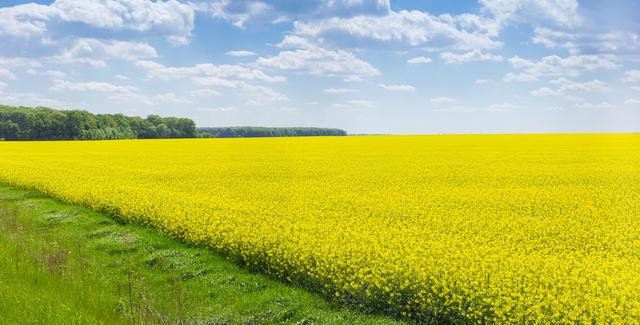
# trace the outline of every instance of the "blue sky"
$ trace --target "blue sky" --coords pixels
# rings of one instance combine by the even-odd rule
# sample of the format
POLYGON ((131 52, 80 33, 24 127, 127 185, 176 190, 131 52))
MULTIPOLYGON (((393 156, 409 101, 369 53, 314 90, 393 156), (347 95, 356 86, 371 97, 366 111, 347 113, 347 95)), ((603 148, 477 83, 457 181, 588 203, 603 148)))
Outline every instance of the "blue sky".
POLYGON ((121 113, 144 116, 152 114, 192 117, 199 126, 257 125, 339 127, 354 133, 451 133, 598 132, 640 131, 640 3, 632 0, 606 1, 540 0, 389 1, 385 0, 235 1, 61 0, 53 1, 0 1, 0 104, 82 109, 97 113, 121 113))

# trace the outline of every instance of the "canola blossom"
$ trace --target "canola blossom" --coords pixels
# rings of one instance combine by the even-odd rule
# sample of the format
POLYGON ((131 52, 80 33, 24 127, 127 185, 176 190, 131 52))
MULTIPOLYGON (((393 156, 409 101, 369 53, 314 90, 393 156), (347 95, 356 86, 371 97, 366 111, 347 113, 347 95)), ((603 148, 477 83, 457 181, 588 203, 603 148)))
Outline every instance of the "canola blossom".
POLYGON ((324 293, 342 303, 367 310, 383 311, 399 317, 421 321, 451 322, 640 323, 640 134, 605 134, 601 135, 505 135, 393 136, 237 139, 146 140, 90 142, 0 142, 0 182, 38 190, 55 197, 112 214, 127 221, 153 226, 168 234, 196 244, 207 245, 252 268, 324 293))

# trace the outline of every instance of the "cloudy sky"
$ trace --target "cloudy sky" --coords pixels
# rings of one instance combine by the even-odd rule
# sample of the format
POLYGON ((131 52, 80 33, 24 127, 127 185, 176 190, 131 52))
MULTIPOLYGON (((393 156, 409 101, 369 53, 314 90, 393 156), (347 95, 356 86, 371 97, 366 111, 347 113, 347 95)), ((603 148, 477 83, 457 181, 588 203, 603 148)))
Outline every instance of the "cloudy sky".
POLYGON ((160 114, 193 118, 199 126, 255 125, 340 127, 354 133, 440 133, 640 131, 640 2, 633 0, 602 1, 550 0, 398 0, 284 0, 266 1, 224 0, 202 1, 96 0, 0 1, 0 104, 84 109, 95 113, 120 112, 130 115, 160 114))

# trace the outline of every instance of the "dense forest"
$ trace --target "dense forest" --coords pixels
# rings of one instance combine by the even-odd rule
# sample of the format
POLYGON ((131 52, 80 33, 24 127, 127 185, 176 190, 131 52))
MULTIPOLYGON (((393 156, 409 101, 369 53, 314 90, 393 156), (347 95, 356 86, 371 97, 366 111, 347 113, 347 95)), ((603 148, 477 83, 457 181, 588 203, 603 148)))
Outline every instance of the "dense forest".
POLYGON ((105 140, 128 139, 183 138, 201 137, 206 138, 272 137, 307 136, 343 136, 347 135, 346 131, 338 129, 305 127, 285 127, 281 128, 271 127, 209 127, 197 128, 192 120, 186 118, 162 117, 155 115, 150 115, 146 118, 126 116, 122 114, 93 114, 86 111, 76 110, 59 110, 43 107, 17 107, 0 105, 0 140, 105 140))
POLYGON ((242 137, 278 137, 301 136, 346 136, 347 132, 341 129, 325 128, 301 127, 248 127, 208 127, 198 128, 197 132, 200 137, 231 138, 242 137))
POLYGON ((196 136, 196 130, 195 123, 191 120, 186 118, 162 117, 155 115, 150 115, 146 118, 136 117, 130 117, 120 114, 94 114, 79 110, 58 110, 42 107, 31 108, 27 107, 16 107, 0 105, 0 139, 11 140, 97 140, 171 138, 191 138, 196 136))

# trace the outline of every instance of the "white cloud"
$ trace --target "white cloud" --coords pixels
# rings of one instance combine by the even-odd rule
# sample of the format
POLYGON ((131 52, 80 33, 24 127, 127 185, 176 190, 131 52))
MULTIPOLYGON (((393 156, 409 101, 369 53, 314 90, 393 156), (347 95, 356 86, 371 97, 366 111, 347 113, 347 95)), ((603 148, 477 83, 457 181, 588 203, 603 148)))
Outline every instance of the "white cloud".
POLYGON ((561 76, 578 76, 585 71, 608 70, 616 69, 620 67, 615 57, 611 55, 572 55, 564 58, 556 55, 552 55, 543 57, 537 61, 533 60, 524 59, 518 56, 513 57, 508 60, 515 69, 532 76, 538 77, 561 76))
POLYGON ((45 35, 53 25, 61 23, 79 23, 94 27, 118 32, 129 30, 163 35, 171 44, 185 44, 189 42, 194 25, 194 11, 191 5, 174 0, 163 1, 129 0, 95 1, 88 0, 57 0, 48 6, 33 4, 21 5, 0 9, 0 35, 22 38, 27 38, 45 35))
POLYGON ((239 95, 249 97, 248 104, 261 105, 289 100, 288 96, 276 91, 269 87, 251 84, 247 81, 256 82, 281 82, 286 80, 285 77, 268 75, 256 68, 242 65, 231 65, 225 64, 217 66, 210 63, 198 64, 188 67, 169 67, 153 61, 143 60, 136 62, 136 66, 146 71, 148 78, 163 80, 189 79, 198 86, 206 87, 207 90, 197 90, 191 93, 192 96, 215 96, 218 92, 215 88, 220 88, 229 89, 239 95))
POLYGON ((3 78, 13 80, 17 79, 16 75, 14 73, 7 69, 0 67, 0 78, 3 78))
POLYGON ((540 44, 548 48, 564 48, 576 52, 584 50, 596 50, 599 52, 617 52, 625 50, 635 50, 640 49, 640 35, 631 32, 613 31, 601 33, 592 31, 588 33, 580 32, 573 32, 554 30, 542 27, 537 27, 534 31, 534 35, 531 41, 535 44, 540 44))
POLYGON ((182 98, 171 92, 153 95, 142 94, 138 88, 126 85, 116 85, 111 83, 90 81, 91 82, 78 82, 56 79, 48 90, 58 92, 72 91, 79 92, 95 92, 107 94, 108 99, 126 102, 137 102, 145 105, 172 104, 187 104, 192 102, 182 98))
POLYGON ((512 22, 535 21, 548 21, 557 25, 569 27, 575 26, 581 23, 583 19, 579 13, 577 0, 480 0, 480 3, 484 8, 495 16, 497 20, 504 24, 512 22))
POLYGON ((631 88, 636 91, 640 91, 640 86, 632 86, 631 88))
POLYGON ((14 72, 14 71, 19 69, 34 70, 31 68, 37 68, 42 66, 42 64, 35 60, 26 58, 18 57, 9 58, 7 57, 0 57, 0 78, 3 78, 13 80, 18 79, 14 72))
POLYGON ((484 53, 480 50, 476 49, 465 53, 458 53, 446 52, 439 54, 445 63, 450 64, 458 64, 476 61, 487 61, 500 62, 504 60, 502 56, 490 54, 491 53, 484 53))
POLYGON ((434 97, 436 98, 431 98, 429 101, 432 103, 455 103, 457 100, 453 98, 447 97, 434 97))
POLYGON ((58 15, 58 11, 48 6, 31 3, 29 4, 19 5, 11 7, 0 8, 0 35, 11 37, 29 38, 44 34, 47 30, 46 21, 58 15))
POLYGON ((624 103, 625 105, 634 106, 640 106, 640 99, 627 99, 624 103))
POLYGON ((380 88, 381 87, 387 91, 394 92, 410 92, 415 91, 415 87, 411 86, 412 85, 396 84, 388 84, 390 85, 384 84, 380 84, 380 88))
POLYGON ((566 94, 569 92, 582 91, 591 93, 596 92, 605 92, 609 90, 606 84, 598 80, 594 80, 585 82, 577 82, 569 80, 565 78, 558 78, 549 82, 557 87, 556 91, 548 87, 544 87, 531 91, 530 95, 538 97, 551 96, 561 96, 565 99, 575 101, 581 98, 566 94))
POLYGON ((2 81, 0 81, 0 91, 1 91, 7 87, 7 83, 6 83, 2 81))
POLYGON ((627 82, 636 82, 640 81, 640 70, 634 69, 635 70, 630 70, 625 72, 625 79, 623 79, 627 82))
POLYGON ((245 28, 248 21, 255 20, 260 18, 271 17, 271 13, 273 12, 271 5, 258 1, 247 2, 239 1, 233 3, 230 1, 217 1, 219 2, 207 3, 201 2, 197 7, 198 10, 208 12, 214 17, 219 17, 229 21, 235 26, 239 28, 245 28))
POLYGON ((215 90, 209 89, 197 89, 190 92, 190 94, 194 97, 211 97, 220 96, 221 94, 220 92, 215 90))
POLYGON ((325 35, 341 34, 358 39, 366 39, 384 42, 397 42, 413 46, 430 43, 435 46, 450 48, 458 50, 487 49, 493 49, 501 46, 500 42, 492 38, 498 35, 498 27, 494 20, 470 14, 464 14, 456 16, 447 15, 433 16, 426 12, 402 10, 398 12, 391 11, 381 16, 364 15, 345 18, 335 17, 320 20, 306 21, 295 21, 294 26, 294 34, 322 40, 325 35))
POLYGON ((158 56, 156 50, 150 45, 145 43, 95 39, 89 38, 76 39, 72 46, 58 55, 51 57, 54 62, 86 64, 95 67, 104 67, 107 65, 106 60, 113 59, 132 61, 148 58, 154 58, 158 56))
POLYGON ((322 92, 329 94, 340 94, 349 93, 354 91, 353 89, 343 88, 327 88, 322 90, 324 91, 322 92))
POLYGON ((262 105, 274 102, 288 101, 290 99, 284 94, 276 91, 271 88, 264 86, 250 84, 242 80, 225 79, 214 76, 209 76, 205 77, 193 77, 192 80, 197 84, 201 86, 226 88, 232 90, 238 94, 246 96, 250 98, 248 103, 256 105, 262 105))
POLYGON ((520 82, 529 82, 536 81, 539 79, 538 78, 532 75, 525 73, 517 73, 519 74, 509 72, 503 77, 503 81, 506 82, 511 82, 515 81, 520 82))
POLYGON ((558 95, 555 91, 547 87, 543 87, 536 90, 531 91, 530 94, 530 95, 538 97, 549 96, 554 96, 558 95))
POLYGON ((418 56, 411 59, 407 60, 407 63, 412 64, 428 64, 432 62, 432 59, 427 57, 422 56, 418 56))
POLYGON ((326 17, 372 15, 384 15, 390 11, 390 0, 384 0, 308 0, 296 2, 295 6, 286 2, 272 1, 238 0, 221 0, 223 1, 200 2, 192 6, 198 10, 207 12, 214 17, 218 17, 230 21, 235 27, 244 28, 250 24, 275 24, 297 20, 312 20, 326 17))
POLYGON ((375 68, 365 61, 359 59, 351 53, 343 50, 330 50, 316 46, 307 42, 302 42, 300 38, 285 39, 279 46, 296 46, 301 48, 290 50, 281 51, 278 55, 270 57, 260 57, 257 61, 257 66, 262 67, 308 74, 322 76, 341 76, 347 78, 351 76, 360 77, 374 76, 380 74, 379 70, 375 68))
POLYGON ((221 65, 217 66, 210 63, 198 64, 188 67, 168 67, 154 61, 142 60, 136 62, 136 66, 147 71, 148 78, 156 78, 162 80, 168 80, 198 77, 211 77, 235 79, 250 80, 269 82, 282 82, 286 80, 283 76, 270 76, 258 69, 240 65, 221 65))
POLYGON ((550 81, 552 84, 557 85, 560 92, 571 91, 599 92, 604 92, 608 91, 607 85, 603 82, 598 80, 594 80, 586 82, 581 83, 572 81, 564 78, 561 78, 550 81))
POLYGON ((118 74, 114 76, 115 79, 122 80, 130 80, 130 78, 126 76, 121 74, 118 74))
POLYGON ((236 50, 234 51, 230 51, 226 52, 226 55, 237 57, 245 57, 254 56, 257 54, 255 53, 250 51, 242 50, 236 50))

